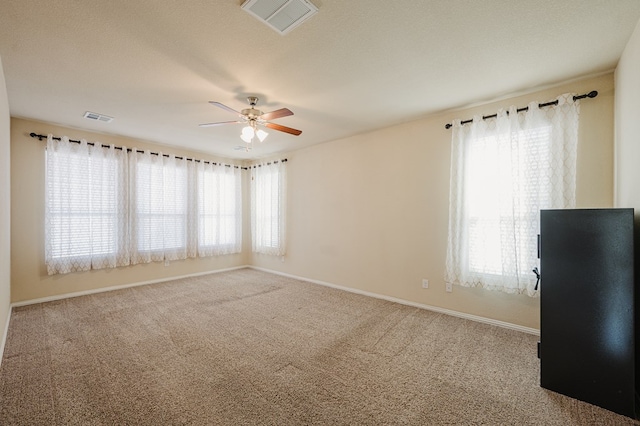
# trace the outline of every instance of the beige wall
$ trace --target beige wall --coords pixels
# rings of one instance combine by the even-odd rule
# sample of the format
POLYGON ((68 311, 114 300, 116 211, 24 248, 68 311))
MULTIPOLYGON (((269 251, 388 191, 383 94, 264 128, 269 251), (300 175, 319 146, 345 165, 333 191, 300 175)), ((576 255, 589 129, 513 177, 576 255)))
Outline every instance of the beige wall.
POLYGON ((625 49, 617 67, 615 77, 616 96, 615 109, 615 117, 616 161, 615 174, 616 178, 615 203, 617 207, 628 207, 636 209, 636 215, 640 214, 640 20, 625 49))
POLYGON ((475 114, 493 114, 500 107, 512 105, 523 106, 534 100, 544 102, 566 92, 584 93, 596 89, 599 93, 597 98, 583 101, 581 107, 577 186, 577 207, 611 207, 613 202, 613 74, 570 83, 527 95, 453 112, 299 150, 288 154, 289 203, 288 210, 288 255, 283 259, 254 254, 251 261, 255 266, 342 286, 493 319, 532 328, 539 328, 539 299, 484 290, 455 287, 452 293, 446 293, 443 279, 447 238, 450 152, 451 131, 443 127, 455 118, 469 119, 475 114), (430 289, 421 289, 422 277, 430 280, 430 289))
POLYGON ((8 318, 10 310, 10 250, 10 115, 5 81, 3 71, 2 62, 0 57, 0 357, 4 346, 4 332, 7 326, 8 318))
MULTIPOLYGON (((170 147, 156 145, 141 141, 61 127, 29 120, 13 118, 11 122, 11 237, 11 302, 17 302, 64 294, 137 283, 246 265, 249 260, 250 243, 249 236, 245 234, 243 245, 245 249, 242 254, 175 261, 166 266, 159 262, 118 268, 50 276, 46 272, 44 261, 44 180, 45 142, 29 137, 30 133, 65 135, 73 139, 83 138, 108 144, 146 149, 195 158, 227 162, 232 162, 205 154, 190 152, 170 147)), ((248 204, 243 207, 248 213, 248 204)))

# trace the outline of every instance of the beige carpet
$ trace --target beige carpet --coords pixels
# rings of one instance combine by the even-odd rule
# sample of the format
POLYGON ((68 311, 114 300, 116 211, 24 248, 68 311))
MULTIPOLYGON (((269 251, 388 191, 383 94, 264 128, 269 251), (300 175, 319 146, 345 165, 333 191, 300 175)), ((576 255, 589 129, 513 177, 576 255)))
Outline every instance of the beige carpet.
POLYGON ((245 268, 229 272, 16 308, 12 316, 0 376, 0 425, 309 425, 633 425, 633 420, 540 388, 535 336, 353 294, 245 268))

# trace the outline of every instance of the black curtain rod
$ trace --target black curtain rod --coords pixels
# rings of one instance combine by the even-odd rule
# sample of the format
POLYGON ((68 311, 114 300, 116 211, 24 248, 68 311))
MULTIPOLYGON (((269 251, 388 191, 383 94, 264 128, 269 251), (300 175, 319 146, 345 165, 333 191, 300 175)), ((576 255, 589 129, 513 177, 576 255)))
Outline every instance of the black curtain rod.
MULTIPOLYGON (((202 162, 206 164, 223 165, 219 163, 189 158, 186 158, 187 161, 202 162)), ((45 135, 37 134, 32 132, 30 135, 33 138, 37 138, 41 141, 45 139, 49 136, 45 135)), ((247 167, 243 167, 235 165, 232 166, 235 168, 239 168, 243 170, 247 170, 247 167)), ((69 139, 69 142, 78 143, 82 143, 78 140, 69 139)), ((52 139, 60 141, 61 137, 52 136, 52 139)), ((110 148, 110 145, 101 144, 100 146, 104 148, 110 148)), ((114 145, 114 149, 123 150, 123 147, 115 146, 114 145)), ((87 142, 88 145, 94 146, 97 144, 93 142, 87 142)), ((155 152, 150 152, 151 155, 160 155, 159 153, 155 152)), ((184 157, 179 156, 175 156, 175 158, 182 160, 184 157)), ((129 152, 133 152, 132 148, 127 148, 126 151, 129 152)), ((141 153, 145 153, 145 151, 140 150, 136 150, 136 152, 141 153)), ((171 157, 167 154, 161 154, 165 157, 171 157)), ((225 163, 224 166, 229 167, 233 167, 225 163)))
MULTIPOLYGON (((594 98, 599 94, 595 90, 585 94, 573 96, 574 101, 585 98, 594 98)), ((554 105, 554 106, 558 104, 558 100, 548 102, 537 105, 541 108, 554 105)), ((482 116, 483 120, 497 117, 497 113, 492 115, 482 116)), ((473 122, 473 119, 467 119, 469 120, 460 121, 462 125, 473 122)), ((517 111, 518 112, 528 111, 529 107, 525 107, 521 108, 518 108, 517 111)), ((446 129, 449 129, 454 125, 448 122, 445 126, 446 129)))
POLYGON ((278 164, 279 162, 284 163, 288 161, 285 157, 285 159, 278 160, 261 164, 250 166, 250 168, 254 168, 261 167, 264 165, 278 164))

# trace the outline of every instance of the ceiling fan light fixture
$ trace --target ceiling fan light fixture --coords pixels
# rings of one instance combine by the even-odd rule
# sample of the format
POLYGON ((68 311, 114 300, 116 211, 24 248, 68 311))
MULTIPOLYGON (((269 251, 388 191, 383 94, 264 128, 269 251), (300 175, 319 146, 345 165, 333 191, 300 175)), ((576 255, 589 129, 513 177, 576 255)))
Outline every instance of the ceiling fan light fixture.
POLYGON ((261 129, 260 129, 256 131, 256 135, 261 143, 262 142, 266 139, 267 135, 268 137, 268 132, 265 131, 261 129))
POLYGON ((251 126, 247 125, 249 126, 245 126, 242 130, 241 136, 240 136, 243 141, 250 144, 255 134, 254 130, 251 126))

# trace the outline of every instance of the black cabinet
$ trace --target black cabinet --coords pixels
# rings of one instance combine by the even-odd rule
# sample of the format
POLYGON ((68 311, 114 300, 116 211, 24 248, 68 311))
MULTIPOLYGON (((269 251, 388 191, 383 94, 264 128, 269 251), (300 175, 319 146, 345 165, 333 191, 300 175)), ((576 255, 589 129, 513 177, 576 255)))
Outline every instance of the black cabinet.
POLYGON ((637 364, 635 351, 636 321, 634 285, 634 209, 578 209, 574 210, 541 210, 540 234, 541 312, 539 357, 541 364, 541 386, 568 396, 576 398, 630 417, 636 418, 636 383, 637 364))

